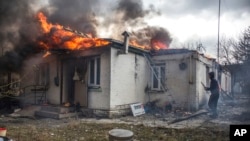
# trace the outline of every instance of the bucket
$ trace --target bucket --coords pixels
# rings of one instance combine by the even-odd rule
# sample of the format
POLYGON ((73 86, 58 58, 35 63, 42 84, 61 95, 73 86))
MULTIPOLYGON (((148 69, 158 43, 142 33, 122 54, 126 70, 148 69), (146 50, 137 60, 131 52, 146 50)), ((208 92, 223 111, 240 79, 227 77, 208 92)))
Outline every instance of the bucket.
POLYGON ((4 136, 5 138, 7 130, 7 129, 3 127, 0 127, 0 136, 4 136))

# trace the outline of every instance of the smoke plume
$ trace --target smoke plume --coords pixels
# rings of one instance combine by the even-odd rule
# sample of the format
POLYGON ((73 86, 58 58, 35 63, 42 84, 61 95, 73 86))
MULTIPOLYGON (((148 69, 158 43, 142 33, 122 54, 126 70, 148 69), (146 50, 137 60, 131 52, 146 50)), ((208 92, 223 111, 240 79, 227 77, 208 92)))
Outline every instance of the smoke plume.
POLYGON ((71 1, 67 0, 50 0, 49 2, 49 6, 53 9, 48 18, 48 20, 52 22, 53 23, 58 23, 62 25, 71 27, 75 30, 80 31, 84 33, 91 33, 94 38, 97 34, 96 27, 98 24, 95 14, 96 15, 94 11, 98 10, 98 5, 101 3, 97 0, 75 0, 71 1))
POLYGON ((147 24, 146 20, 161 13, 152 5, 145 6, 142 0, 121 0, 115 1, 107 0, 103 1, 99 0, 75 0, 71 1, 67 0, 48 0, 48 3, 41 7, 41 3, 45 4, 44 1, 25 0, 0 0, 0 45, 1 49, 0 66, 1 70, 18 71, 22 65, 22 62, 33 53, 36 53, 39 49, 37 45, 37 41, 43 38, 36 16, 38 11, 42 11, 48 17, 48 21, 54 24, 58 23, 59 24, 84 33, 91 33, 93 37, 114 38, 114 39, 123 40, 121 34, 126 30, 132 33, 132 39, 143 45, 152 45, 152 41, 160 41, 168 46, 172 40, 169 33, 166 29, 159 27, 152 27, 147 24))
POLYGON ((131 38, 139 42, 140 44, 145 46, 149 45, 154 48, 153 43, 158 41, 159 42, 163 43, 165 46, 165 48, 168 48, 172 41, 172 38, 170 37, 170 33, 165 29, 161 27, 152 27, 148 26, 148 27, 143 28, 135 32, 132 32, 132 36, 131 38))
POLYGON ((39 28, 34 19, 34 12, 31 6, 31 4, 36 4, 31 0, 10 0, 12 1, 5 0, 1 0, 0 3, 0 47, 1 51, 0 66, 0 71, 7 70, 11 71, 15 71, 19 69, 19 68, 22 64, 22 60, 26 58, 29 54, 33 48, 30 47, 30 43, 31 44, 35 41, 37 36, 39 32, 39 28))

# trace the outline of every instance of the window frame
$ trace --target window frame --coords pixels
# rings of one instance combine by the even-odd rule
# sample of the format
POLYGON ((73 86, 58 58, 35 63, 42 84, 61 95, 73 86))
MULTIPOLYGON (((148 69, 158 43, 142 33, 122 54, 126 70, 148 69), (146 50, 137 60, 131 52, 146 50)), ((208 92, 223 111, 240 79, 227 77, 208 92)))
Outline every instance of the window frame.
POLYGON ((38 65, 37 65, 35 70, 34 68, 35 75, 34 79, 35 85, 41 85, 48 86, 50 81, 50 68, 49 63, 42 63, 38 65))
POLYGON ((101 80, 100 76, 101 78, 100 74, 101 76, 101 57, 99 56, 95 57, 93 57, 89 59, 88 72, 89 70, 88 76, 89 80, 88 78, 88 86, 95 87, 100 87, 101 80), (94 69, 94 73, 92 73, 91 69, 92 69, 94 69), (94 65, 92 63, 91 65, 92 61, 94 61, 94 65), (93 81, 92 83, 92 79, 93 77, 93 81), (93 68, 92 68, 92 64, 93 66, 93 68))
POLYGON ((159 91, 163 91, 165 89, 162 87, 165 87, 165 81, 166 73, 166 69, 165 64, 158 64, 154 66, 152 66, 151 73, 151 90, 159 91), (157 74, 155 75, 159 74, 160 74, 160 76, 158 75, 158 79, 156 78, 154 73, 152 71, 153 68, 155 71, 155 68, 157 72, 156 72, 157 74), (155 87, 154 88, 155 84, 155 79, 157 79, 157 86, 155 87), (163 70, 165 71, 162 71, 163 70))

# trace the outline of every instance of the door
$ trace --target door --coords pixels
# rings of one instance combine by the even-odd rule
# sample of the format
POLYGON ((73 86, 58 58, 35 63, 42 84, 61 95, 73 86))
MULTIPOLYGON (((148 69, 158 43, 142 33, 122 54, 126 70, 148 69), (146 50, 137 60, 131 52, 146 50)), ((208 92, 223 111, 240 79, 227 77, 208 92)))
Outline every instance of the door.
POLYGON ((78 101, 82 107, 87 107, 88 102, 87 97, 88 99, 87 94, 87 65, 88 67, 87 62, 87 60, 83 58, 81 58, 75 61, 77 63, 76 68, 77 74, 79 78, 80 79, 75 81, 75 87, 74 85, 75 91, 75 100, 76 104, 78 101))
POLYGON ((86 59, 68 59, 63 61, 63 85, 63 103, 68 102, 69 102, 72 104, 81 103, 79 104, 83 107, 87 107, 87 85, 86 81, 87 77, 86 78, 87 65, 87 61, 84 60, 86 59))

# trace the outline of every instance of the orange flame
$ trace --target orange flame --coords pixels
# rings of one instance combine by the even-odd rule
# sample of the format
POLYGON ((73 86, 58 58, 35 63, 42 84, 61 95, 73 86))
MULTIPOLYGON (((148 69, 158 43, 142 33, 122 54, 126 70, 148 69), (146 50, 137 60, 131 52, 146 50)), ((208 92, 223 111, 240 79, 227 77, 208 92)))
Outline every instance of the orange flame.
MULTIPOLYGON (((39 45, 45 49, 56 48, 56 47, 70 49, 70 50, 85 49, 83 48, 99 47, 108 45, 110 42, 106 40, 98 38, 92 37, 94 36, 90 33, 81 33, 74 31, 69 28, 66 28, 62 26, 62 25, 49 23, 46 16, 41 12, 40 11, 37 15, 38 20, 40 24, 42 33, 44 38, 38 42, 38 46, 39 45)), ((151 40, 151 45, 152 46, 139 43, 136 39, 131 39, 129 43, 131 45, 135 47, 147 50, 151 50, 152 49, 156 50, 163 49, 167 49, 168 47, 166 44, 160 41, 156 40, 151 40)), ((46 54, 45 57, 47 56, 46 54)))
POLYGON ((131 39, 129 43, 129 44, 138 48, 144 49, 148 49, 149 47, 144 45, 140 45, 135 39, 131 39))
POLYGON ((168 49, 167 45, 160 41, 154 41, 156 40, 152 41, 152 45, 155 50, 166 49, 168 49))
POLYGON ((129 44, 138 48, 144 49, 147 50, 152 50, 150 49, 157 50, 164 49, 168 49, 168 46, 164 43, 160 41, 156 40, 151 41, 151 47, 148 45, 141 45, 137 40, 133 39, 131 39, 129 43, 129 44))
POLYGON ((46 51, 46 52, 43 56, 44 59, 46 57, 52 54, 48 51, 46 51))
POLYGON ((92 38, 92 36, 90 33, 86 34, 80 34, 73 31, 65 28, 62 26, 58 24, 54 24, 47 22, 47 17, 41 12, 39 12, 37 16, 41 26, 42 33, 49 37, 47 37, 45 40, 40 41, 38 44, 46 49, 52 48, 53 47, 58 46, 62 48, 65 48, 73 50, 80 49, 88 48, 93 47, 98 47, 108 45, 110 42, 106 40, 98 38, 92 38))

